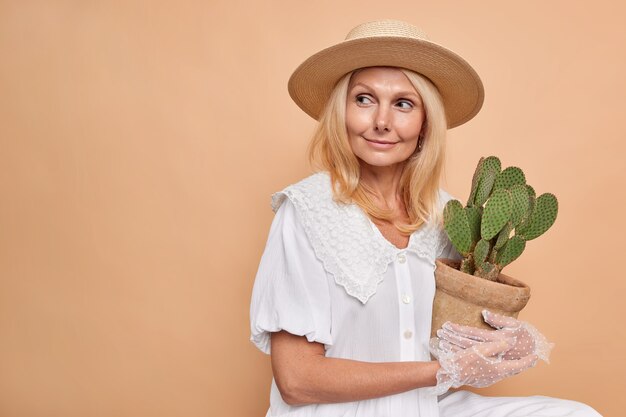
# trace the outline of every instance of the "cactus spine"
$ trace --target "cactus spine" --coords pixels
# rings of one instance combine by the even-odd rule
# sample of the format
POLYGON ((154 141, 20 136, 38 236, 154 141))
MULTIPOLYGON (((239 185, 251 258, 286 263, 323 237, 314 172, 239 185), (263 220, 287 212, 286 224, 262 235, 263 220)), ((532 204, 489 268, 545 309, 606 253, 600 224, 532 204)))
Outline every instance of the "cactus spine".
POLYGON ((480 157, 472 179, 472 188, 466 206, 457 200, 448 200, 443 213, 445 230, 454 247, 463 256, 460 271, 495 281, 503 268, 519 257, 525 248, 526 242, 538 237, 550 228, 556 219, 558 210, 558 201, 552 193, 545 193, 537 197, 533 188, 527 184, 523 171, 517 167, 511 167, 501 170, 501 162, 496 156, 480 157))

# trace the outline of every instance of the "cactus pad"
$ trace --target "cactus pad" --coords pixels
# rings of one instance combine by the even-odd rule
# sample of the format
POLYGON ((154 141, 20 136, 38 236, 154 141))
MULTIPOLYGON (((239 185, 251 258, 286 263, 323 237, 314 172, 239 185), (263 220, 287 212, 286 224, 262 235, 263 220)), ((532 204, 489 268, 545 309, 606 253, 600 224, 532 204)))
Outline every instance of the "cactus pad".
POLYGON ((486 261, 490 248, 490 244, 488 240, 481 239, 476 243, 474 250, 474 261, 476 265, 479 265, 486 261))
POLYGON ((443 211, 444 223, 444 227, 451 242, 456 249, 463 257, 467 257, 469 254, 472 242, 471 237, 471 232, 467 216, 461 203, 457 200, 451 200, 446 203, 443 211))
POLYGON ((478 241, 480 240, 480 227, 483 208, 479 206, 475 206, 473 207, 465 207, 464 211, 465 210, 470 228, 471 236, 472 246, 478 241))
POLYGON ((509 191, 505 189, 495 190, 485 205, 482 218, 481 227, 481 237, 486 240, 489 240, 497 234, 509 220, 512 212, 511 201, 511 196, 509 191))
POLYGON ((536 199, 533 209, 527 222, 518 230, 516 230, 516 235, 518 235, 526 241, 534 239, 541 235, 551 227, 556 218, 558 210, 558 202, 555 196, 550 193, 544 193, 536 199))
POLYGON ((529 204, 529 195, 527 186, 524 184, 516 184, 509 188, 511 193, 512 207, 511 222, 514 227, 518 225, 523 218, 528 216, 529 204))
POLYGON ((490 156, 484 160, 481 166, 481 171, 480 178, 474 201, 474 205, 478 206, 482 206, 492 193, 493 185, 497 176, 500 172, 501 166, 500 160, 494 156, 490 156))
POLYGON ((495 189, 502 188, 509 189, 515 185, 522 185, 526 184, 525 176, 522 170, 517 167, 512 166, 508 167, 498 174, 493 187, 495 191, 495 189))
POLYGON ((498 251, 496 258, 496 263, 499 267, 500 270, 507 265, 519 257, 525 248, 526 241, 519 236, 514 236, 510 239, 509 239, 502 249, 498 251))
POLYGON ((536 195, 534 190, 531 186, 527 184, 528 198, 528 208, 521 218, 519 223, 515 226, 516 230, 524 228, 529 219, 535 204, 536 195))
POLYGON ((485 159, 483 163, 484 169, 490 171, 496 171, 499 173, 501 170, 501 162, 498 157, 494 156, 490 156, 486 158, 485 159))
POLYGON ((480 178, 482 170, 482 165, 485 158, 481 157, 478 163, 472 178, 472 182, 470 195, 467 202, 467 207, 472 207, 474 204, 475 196, 477 191, 480 178))
POLYGON ((499 233, 498 233, 496 242, 494 245, 494 250, 498 250, 504 246, 504 245, 509 239, 510 234, 513 228, 512 222, 508 221, 505 225, 499 233))

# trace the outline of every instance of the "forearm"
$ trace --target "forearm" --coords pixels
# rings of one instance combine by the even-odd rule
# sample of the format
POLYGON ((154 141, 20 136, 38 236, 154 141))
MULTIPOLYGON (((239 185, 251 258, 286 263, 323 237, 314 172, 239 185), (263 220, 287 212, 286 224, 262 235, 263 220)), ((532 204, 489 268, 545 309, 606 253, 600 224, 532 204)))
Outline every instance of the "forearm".
POLYGON ((363 400, 395 394, 422 387, 436 385, 436 374, 439 367, 438 362, 395 362, 377 363, 325 357, 319 356, 311 359, 300 365, 292 388, 290 401, 293 405, 297 404, 345 402, 363 400))

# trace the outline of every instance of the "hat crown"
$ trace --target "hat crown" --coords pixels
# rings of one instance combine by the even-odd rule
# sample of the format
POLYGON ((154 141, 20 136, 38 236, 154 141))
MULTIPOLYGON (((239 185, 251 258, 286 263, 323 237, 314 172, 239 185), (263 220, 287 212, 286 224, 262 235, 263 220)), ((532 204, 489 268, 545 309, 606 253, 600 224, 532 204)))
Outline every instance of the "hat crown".
POLYGON ((382 20, 367 22, 361 24, 353 28, 347 35, 345 40, 349 40, 362 38, 390 36, 397 37, 403 37, 426 40, 429 40, 428 36, 421 30, 417 27, 406 22, 397 20, 385 19, 387 20, 382 20))

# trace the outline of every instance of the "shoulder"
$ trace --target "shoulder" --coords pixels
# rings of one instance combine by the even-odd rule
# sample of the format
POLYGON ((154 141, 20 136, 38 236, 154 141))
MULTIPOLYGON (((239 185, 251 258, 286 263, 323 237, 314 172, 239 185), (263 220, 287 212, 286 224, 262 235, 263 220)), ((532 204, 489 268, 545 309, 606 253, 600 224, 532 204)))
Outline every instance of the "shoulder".
POLYGON ((328 203, 332 201, 332 188, 330 182, 330 175, 324 171, 319 171, 293 184, 289 185, 282 190, 271 195, 271 206, 273 211, 276 212, 285 200, 288 199, 297 206, 303 205, 308 207, 313 203, 328 203))
POLYGON ((440 211, 443 211, 443 209, 448 201, 453 200, 458 200, 455 196, 451 194, 446 190, 442 188, 438 188, 438 206, 440 211))
POLYGON ((446 190, 443 188, 439 188, 438 193, 440 201, 441 200, 445 202, 449 201, 450 199, 454 199, 455 197, 446 190))

